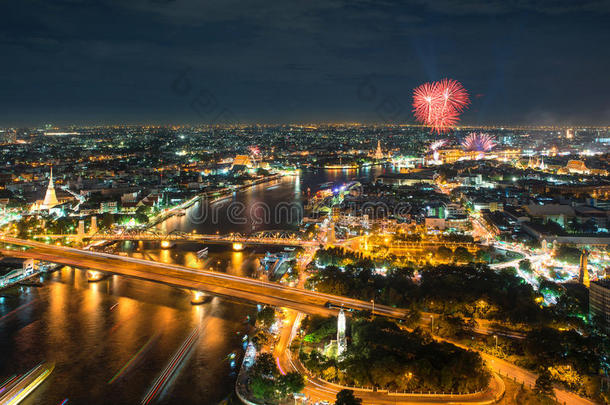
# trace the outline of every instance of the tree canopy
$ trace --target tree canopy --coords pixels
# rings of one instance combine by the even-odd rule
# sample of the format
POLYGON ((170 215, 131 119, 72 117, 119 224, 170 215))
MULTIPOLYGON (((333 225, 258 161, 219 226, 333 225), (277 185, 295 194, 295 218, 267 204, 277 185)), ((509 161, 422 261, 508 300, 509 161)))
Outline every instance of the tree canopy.
POLYGON ((283 375, 280 373, 272 355, 269 353, 260 353, 257 357, 255 362, 250 370, 250 377, 249 381, 251 393, 257 398, 263 400, 283 399, 292 393, 299 392, 304 388, 305 384, 303 376, 297 372, 290 372, 283 375))
POLYGON ((489 376, 482 359, 478 353, 461 349, 451 344, 436 342, 426 333, 418 329, 412 332, 403 329, 393 321, 382 318, 375 318, 371 320, 367 318, 351 319, 350 324, 351 339, 344 354, 338 359, 326 357, 316 350, 302 357, 306 366, 323 378, 345 384, 395 390, 425 390, 451 392, 473 392, 486 386, 489 380, 489 376))
POLYGON ((362 405, 362 399, 355 397, 353 390, 343 389, 337 393, 335 405, 362 405))

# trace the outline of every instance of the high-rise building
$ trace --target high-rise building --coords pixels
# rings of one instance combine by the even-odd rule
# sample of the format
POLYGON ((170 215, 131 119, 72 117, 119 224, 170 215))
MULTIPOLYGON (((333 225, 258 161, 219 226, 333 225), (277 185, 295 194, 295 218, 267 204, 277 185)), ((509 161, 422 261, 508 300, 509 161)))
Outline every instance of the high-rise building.
POLYGON ((588 256, 589 252, 586 250, 581 251, 580 261, 579 282, 584 285, 588 287, 590 286, 589 274, 588 269, 588 256))
POLYGON ((97 233, 98 231, 97 218, 96 216, 92 216, 91 219, 91 224, 90 233, 93 234, 97 233))
POLYGON ((334 222, 330 222, 328 225, 327 238, 327 244, 329 245, 333 245, 336 241, 335 228, 335 224, 334 222))
POLYGON ((591 282, 589 292, 589 308, 590 318, 599 318, 607 331, 610 331, 610 279, 607 278, 591 282))

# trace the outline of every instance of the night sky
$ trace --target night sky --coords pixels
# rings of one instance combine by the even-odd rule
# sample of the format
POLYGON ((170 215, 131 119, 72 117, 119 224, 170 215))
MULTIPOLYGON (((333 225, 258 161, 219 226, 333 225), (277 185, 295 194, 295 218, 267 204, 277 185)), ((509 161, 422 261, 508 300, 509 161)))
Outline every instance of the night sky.
POLYGON ((245 0, 13 0, 0 4, 0 125, 23 125, 83 123, 234 123, 346 122, 411 123, 411 90, 423 82, 448 77, 461 81, 473 97, 473 104, 461 121, 468 124, 549 124, 610 125, 610 0, 436 0, 432 1, 350 0, 249 1, 245 0))

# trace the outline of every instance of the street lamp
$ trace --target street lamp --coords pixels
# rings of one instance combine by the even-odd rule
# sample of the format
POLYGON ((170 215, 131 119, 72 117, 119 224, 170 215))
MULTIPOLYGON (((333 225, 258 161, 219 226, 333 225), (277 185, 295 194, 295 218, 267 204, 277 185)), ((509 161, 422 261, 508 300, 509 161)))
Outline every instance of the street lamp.
POLYGON ((370 299, 372 300, 370 301, 372 304, 372 315, 374 315, 375 309, 375 303, 374 299, 370 299))
POLYGON ((434 317, 435 316, 431 315, 431 331, 433 335, 434 333, 434 317))
POLYGON ((495 349, 497 353, 498 347, 498 337, 497 335, 493 335, 493 336, 495 339, 495 349))

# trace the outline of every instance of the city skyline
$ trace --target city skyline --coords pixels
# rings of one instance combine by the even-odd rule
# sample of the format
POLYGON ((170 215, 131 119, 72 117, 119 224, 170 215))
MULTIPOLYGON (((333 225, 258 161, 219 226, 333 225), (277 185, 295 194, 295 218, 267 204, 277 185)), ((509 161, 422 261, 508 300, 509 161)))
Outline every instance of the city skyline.
POLYGON ((610 0, 312 0, 297 2, 258 0, 29 0, 2 3, 0 12, 0 404, 283 405, 399 405, 424 404, 610 405, 610 97, 610 52, 610 0))

